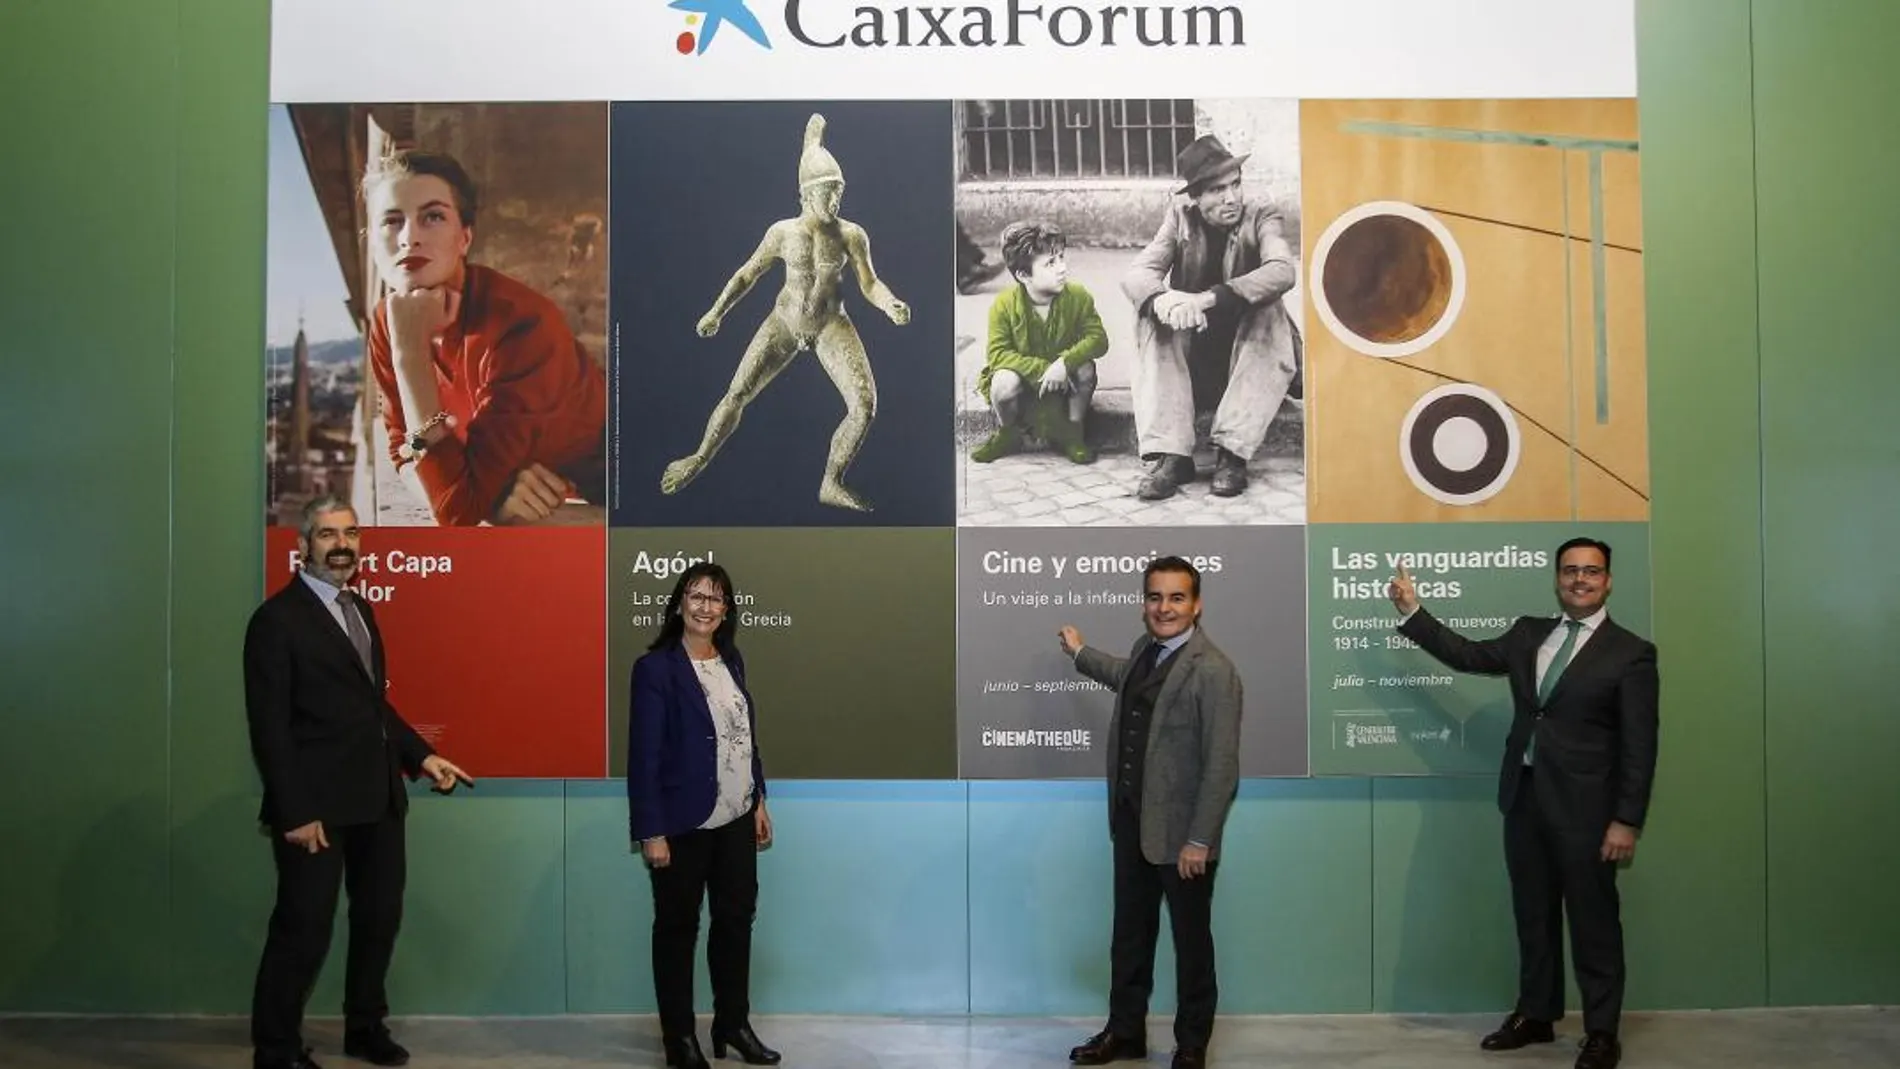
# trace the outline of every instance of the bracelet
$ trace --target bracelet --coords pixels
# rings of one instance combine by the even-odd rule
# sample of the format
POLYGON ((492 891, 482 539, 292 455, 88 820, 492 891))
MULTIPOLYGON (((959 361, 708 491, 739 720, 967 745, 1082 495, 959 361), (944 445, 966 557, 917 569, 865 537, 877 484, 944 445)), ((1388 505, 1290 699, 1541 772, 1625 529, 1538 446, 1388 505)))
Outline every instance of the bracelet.
POLYGON ((411 454, 418 458, 426 453, 428 446, 426 435, 437 426, 449 423, 451 418, 447 410, 438 410, 435 414, 408 435, 406 443, 411 454))

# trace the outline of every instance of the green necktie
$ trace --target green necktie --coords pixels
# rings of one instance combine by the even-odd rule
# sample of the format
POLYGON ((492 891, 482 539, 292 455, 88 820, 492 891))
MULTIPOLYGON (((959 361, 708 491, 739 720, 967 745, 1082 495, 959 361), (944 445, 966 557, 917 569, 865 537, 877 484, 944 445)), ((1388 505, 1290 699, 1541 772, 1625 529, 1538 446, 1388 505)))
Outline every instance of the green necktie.
POLYGON ((1555 653, 1545 674, 1539 689, 1538 700, 1540 708, 1547 703, 1575 648, 1578 636, 1582 627, 1582 622, 1574 619, 1563 622, 1569 632, 1555 653))
MULTIPOLYGON (((1568 633, 1554 655, 1539 687, 1538 704, 1540 709, 1545 705, 1575 649, 1577 639, 1582 627, 1581 621, 1567 619, 1563 625, 1568 628, 1568 633)), ((1533 734, 1527 742, 1523 760, 1526 765, 1532 764, 1535 745, 1534 727, 1533 734)))

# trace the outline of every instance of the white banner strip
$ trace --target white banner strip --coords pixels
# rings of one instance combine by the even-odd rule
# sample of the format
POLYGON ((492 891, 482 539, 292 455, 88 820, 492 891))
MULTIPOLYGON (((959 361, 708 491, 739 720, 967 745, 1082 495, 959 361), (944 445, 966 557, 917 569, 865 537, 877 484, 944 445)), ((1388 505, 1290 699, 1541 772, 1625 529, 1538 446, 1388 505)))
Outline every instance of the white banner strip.
POLYGON ((1082 98, 1098 97, 1503 98, 1634 97, 1636 90, 1634 0, 976 0, 939 4, 849 0, 274 0, 271 100, 282 103, 615 100, 1082 98))

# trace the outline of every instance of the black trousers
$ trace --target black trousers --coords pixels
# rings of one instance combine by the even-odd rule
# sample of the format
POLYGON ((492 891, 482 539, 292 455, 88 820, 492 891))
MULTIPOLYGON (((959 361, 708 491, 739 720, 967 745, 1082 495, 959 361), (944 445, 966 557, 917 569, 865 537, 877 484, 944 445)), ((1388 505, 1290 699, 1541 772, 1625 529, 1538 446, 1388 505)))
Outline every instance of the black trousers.
POLYGON ((1536 1020, 1555 1021, 1564 1017, 1564 916, 1568 912, 1571 946, 1587 1031, 1617 1033, 1626 982, 1616 863, 1600 860, 1604 828, 1575 829, 1556 825, 1540 807, 1531 777, 1540 773, 1527 770, 1504 823, 1506 863, 1510 878, 1520 958, 1518 1013, 1536 1020))
POLYGON ((253 1045, 261 1055, 291 1058, 303 1053, 301 1026, 307 1001, 329 950, 340 887, 347 887, 349 901, 344 1006, 346 1029, 353 1034, 382 1030, 388 1011, 385 982, 401 919, 406 870, 404 817, 392 814, 375 823, 325 828, 329 847, 312 854, 272 833, 273 854, 277 875, 276 898, 254 987, 251 1026, 253 1045))
POLYGON ((1161 904, 1167 902, 1176 956, 1177 1006, 1174 1025, 1175 1042, 1180 1047, 1206 1047, 1211 1037, 1218 997, 1211 920, 1211 907, 1217 863, 1210 863, 1205 874, 1189 881, 1181 878, 1173 860, 1165 865, 1150 864, 1141 854, 1138 806, 1118 801, 1112 812, 1114 903, 1108 1031, 1125 1038, 1145 1037, 1161 904))
POLYGON ((709 900, 708 966, 714 998, 714 1028, 735 1028, 748 1024, 750 948, 758 891, 754 809, 723 826, 668 837, 670 864, 649 870, 655 904, 651 946, 655 991, 663 1037, 671 1039, 695 1035, 694 962, 702 899, 709 900))

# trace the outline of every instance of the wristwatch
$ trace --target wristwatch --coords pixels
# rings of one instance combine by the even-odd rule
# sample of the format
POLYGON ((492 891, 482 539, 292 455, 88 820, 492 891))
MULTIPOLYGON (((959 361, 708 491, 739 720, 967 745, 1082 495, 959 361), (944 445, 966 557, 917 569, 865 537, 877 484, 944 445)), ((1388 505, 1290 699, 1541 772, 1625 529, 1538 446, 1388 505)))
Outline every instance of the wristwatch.
POLYGON ((419 457, 426 453, 429 443, 427 439, 428 432, 438 425, 449 423, 452 419, 445 410, 438 412, 410 433, 405 441, 410 453, 419 457))

